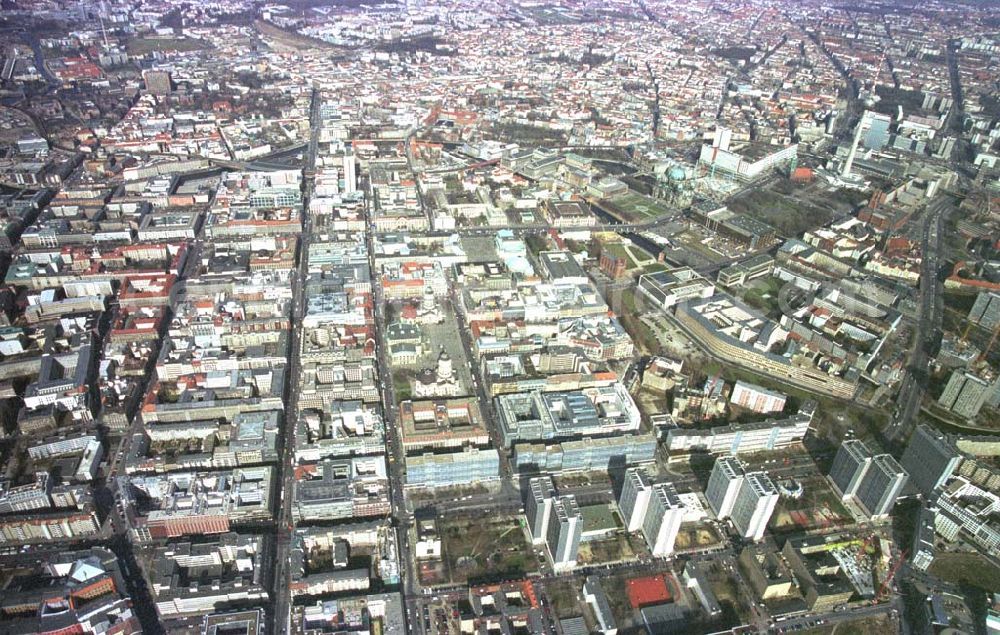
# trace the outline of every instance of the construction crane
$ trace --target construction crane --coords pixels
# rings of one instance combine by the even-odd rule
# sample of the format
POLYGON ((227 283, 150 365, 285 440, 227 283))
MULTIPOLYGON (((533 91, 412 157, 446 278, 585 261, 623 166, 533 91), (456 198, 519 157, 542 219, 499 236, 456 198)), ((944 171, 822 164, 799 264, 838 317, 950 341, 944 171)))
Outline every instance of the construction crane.
MULTIPOLYGON (((883 49, 882 54, 876 67, 875 67, 871 81, 870 93, 866 96, 862 94, 858 97, 863 97, 866 107, 869 107, 875 104, 879 99, 877 95, 877 90, 878 80, 881 73, 882 67, 885 62, 887 50, 883 49)), ((862 93, 865 91, 864 87, 862 85, 862 93)))
POLYGON ((883 49, 879 62, 874 71, 872 81, 872 94, 874 95, 882 69, 883 65, 884 65, 887 53, 887 49, 883 49))
POLYGON ((986 359, 1000 334, 1000 323, 994 329, 994 330, 987 345, 982 352, 976 361, 980 362, 986 359))
POLYGON ((864 542, 859 549, 857 553, 856 559, 856 563, 860 565, 867 552, 867 550, 875 536, 873 532, 865 538, 864 542))
POLYGON ((905 561, 908 551, 904 549, 899 555, 894 565, 890 569, 877 594, 874 602, 877 603, 882 600, 890 588, 892 581, 900 568, 905 561))

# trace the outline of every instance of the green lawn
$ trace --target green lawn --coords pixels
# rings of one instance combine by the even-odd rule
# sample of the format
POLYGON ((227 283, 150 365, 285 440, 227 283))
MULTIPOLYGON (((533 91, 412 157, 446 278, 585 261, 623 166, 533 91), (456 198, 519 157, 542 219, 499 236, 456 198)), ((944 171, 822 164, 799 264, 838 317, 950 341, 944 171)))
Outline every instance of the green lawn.
POLYGON ((400 402, 410 399, 412 393, 411 388, 410 375, 406 371, 394 370, 392 373, 392 378, 396 400, 400 402))
POLYGON ((204 40, 189 38, 142 38, 129 41, 126 46, 129 54, 136 55, 143 55, 147 53, 159 51, 168 51, 185 52, 201 50, 212 48, 211 44, 204 40))
POLYGON ((779 279, 771 277, 753 280, 743 294, 743 299, 747 304, 764 312, 771 317, 776 317, 780 314, 779 299, 779 294, 783 284, 779 279))
POLYGON ((507 579, 516 579, 537 570, 538 564, 531 546, 526 540, 519 517, 504 517, 488 516, 483 518, 459 519, 444 517, 440 519, 445 560, 453 583, 482 583, 507 579))
POLYGON ((965 583, 979 587, 989 592, 1000 592, 1000 569, 988 561, 981 555, 973 553, 939 553, 933 560, 929 572, 945 580, 957 584, 965 583))
POLYGON ((628 220, 641 221, 664 216, 670 214, 673 210, 661 201, 652 198, 635 192, 631 192, 614 197, 611 202, 628 220))
POLYGON ((568 579, 558 579, 546 584, 543 589, 552 604, 557 617, 561 619, 577 616, 581 614, 580 595, 575 578, 568 579))

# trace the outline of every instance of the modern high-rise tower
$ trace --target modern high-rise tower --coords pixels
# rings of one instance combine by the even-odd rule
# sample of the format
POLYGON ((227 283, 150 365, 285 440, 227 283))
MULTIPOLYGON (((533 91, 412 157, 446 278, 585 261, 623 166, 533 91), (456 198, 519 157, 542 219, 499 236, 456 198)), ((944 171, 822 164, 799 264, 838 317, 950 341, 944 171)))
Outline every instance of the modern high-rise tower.
POLYGON ((898 496, 908 480, 908 475, 894 458, 886 453, 873 457, 871 464, 860 484, 857 494, 857 500, 871 517, 882 517, 887 515, 892 509, 898 496))
POLYGON ((901 464, 912 479, 915 485, 925 496, 929 496, 938 487, 944 484, 953 474, 962 460, 962 455, 953 443, 949 442, 944 434, 922 423, 915 430, 903 454, 901 464))
POLYGON ((741 484, 744 477, 744 469, 740 461, 735 456, 722 456, 715 461, 706 490, 706 497, 717 518, 721 520, 730 517, 741 484))
POLYGON ((355 192, 357 188, 356 164, 353 149, 348 149, 343 158, 344 188, 343 192, 349 194, 355 192))
POLYGON ((839 491, 843 499, 855 496, 862 479, 869 467, 873 455, 862 441, 855 439, 851 439, 843 442, 836 455, 829 476, 839 491))
POLYGON ((552 501, 552 508, 548 526, 546 543, 553 566, 556 571, 570 569, 576 566, 577 557, 583 529, 583 519, 576 499, 573 495, 557 496, 552 501))
POLYGON ((845 501, 853 500, 860 505, 869 517, 882 517, 890 511, 908 479, 907 473, 892 456, 887 454, 873 455, 864 443, 859 440, 848 440, 842 444, 835 458, 830 474, 831 479, 845 501))
POLYGON ((652 486, 648 507, 642 525, 643 534, 653 556, 662 557, 672 554, 685 511, 685 507, 673 485, 669 483, 661 483, 652 486))
POLYGON ((732 513, 732 522, 743 537, 750 540, 759 541, 762 537, 779 498, 777 489, 768 475, 762 472, 753 472, 745 475, 736 498, 732 513))
POLYGON ((553 498, 556 492, 551 477, 543 476, 529 479, 529 492, 525 507, 525 513, 529 530, 531 534, 533 544, 542 544, 546 538, 547 529, 550 518, 553 498))
POLYGON ((653 485, 645 471, 640 468, 629 468, 625 474, 625 479, 618 503, 620 512, 627 531, 631 532, 638 531, 642 526, 650 500, 653 485))

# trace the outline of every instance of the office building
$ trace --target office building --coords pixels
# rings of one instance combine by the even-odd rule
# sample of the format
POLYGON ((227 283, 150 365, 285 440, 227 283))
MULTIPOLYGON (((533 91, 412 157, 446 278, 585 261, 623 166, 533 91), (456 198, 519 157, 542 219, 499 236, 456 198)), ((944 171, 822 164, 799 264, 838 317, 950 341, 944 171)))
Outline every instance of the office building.
POLYGON ((587 576, 583 588, 583 595, 585 602, 592 608, 597 625, 597 631, 603 635, 616 635, 618 631, 618 626, 606 594, 601 584, 600 578, 593 576, 587 576))
POLYGON ((686 509, 674 486, 669 483, 662 483, 652 486, 647 509, 642 525, 642 532, 652 555, 658 557, 665 557, 673 553, 676 539, 686 509))
POLYGON ((552 508, 547 531, 546 541, 549 555, 554 569, 558 571, 571 569, 575 566, 583 529, 583 522, 581 513, 575 497, 571 495, 555 497, 552 502, 552 508))
POLYGON ((269 596, 261 576, 263 540, 260 536, 225 533, 209 542, 192 542, 188 541, 170 542, 154 551, 149 565, 151 589, 157 612, 162 618, 189 617, 208 614, 223 608, 241 604, 254 604, 267 601, 269 596))
POLYGON ((757 541, 761 540, 779 497, 778 491, 768 475, 762 472, 747 473, 740 486, 732 512, 732 521, 741 535, 746 539, 757 541))
POLYGON ((715 292, 715 286, 706 278, 689 267, 679 267, 673 269, 644 274, 640 276, 637 289, 659 308, 668 309, 676 304, 690 299, 699 298, 703 299, 711 297, 715 292))
POLYGON ((873 457, 869 468, 862 479, 856 495, 858 501, 871 517, 881 517, 887 515, 892 509, 896 499, 901 492, 908 479, 907 474, 893 457, 887 453, 873 457))
POLYGON ((842 534, 828 534, 819 536, 809 536, 787 539, 781 552, 797 583, 807 607, 815 613, 823 613, 845 605, 854 594, 855 590, 840 563, 831 553, 837 544, 848 537, 842 534))
POLYGON ((529 490, 525 508, 526 517, 533 544, 542 544, 546 539, 548 526, 551 514, 553 499, 555 495, 555 489, 551 477, 541 476, 529 479, 529 490))
POLYGON ((624 483, 618 503, 622 519, 628 532, 638 531, 642 526, 649 504, 653 486, 647 474, 640 468, 632 468, 626 471, 624 483))
POLYGON ((0 632, 7 634, 73 634, 138 635, 143 632, 134 604, 129 595, 124 571, 115 553, 105 547, 90 547, 85 549, 48 552, 42 557, 25 558, 16 567, 8 561, 4 569, 3 608, 0 612, 0 632))
POLYGON ((256 608, 241 611, 216 613, 203 616, 201 628, 201 635, 263 635, 265 623, 264 608, 256 608))
POLYGON ((293 498, 292 515, 297 522, 309 520, 331 520, 383 516, 390 511, 389 483, 384 456, 365 456, 339 459, 328 459, 316 464, 299 466, 296 470, 292 492, 293 498))
POLYGON ((739 556, 739 564, 741 573, 753 591, 753 597, 760 600, 765 600, 784 597, 790 595, 794 588, 793 577, 787 565, 771 545, 764 543, 745 546, 739 556))
POLYGON ((727 518, 731 515, 745 472, 743 466, 735 456, 723 456, 716 460, 710 476, 706 491, 706 497, 717 518, 721 520, 727 518))
POLYGON ((961 452, 941 433, 925 424, 920 424, 911 437, 902 457, 902 466, 909 475, 916 487, 926 496, 930 496, 932 492, 947 481, 955 472, 962 460, 961 452))
POLYGON ((843 499, 855 496, 859 486, 870 464, 872 457, 871 453, 862 441, 854 439, 844 441, 835 457, 829 476, 840 493, 843 499))
POLYGON ((966 371, 956 370, 951 375, 943 393, 938 400, 939 405, 957 415, 966 418, 973 418, 977 416, 980 410, 990 395, 992 388, 990 383, 966 371))

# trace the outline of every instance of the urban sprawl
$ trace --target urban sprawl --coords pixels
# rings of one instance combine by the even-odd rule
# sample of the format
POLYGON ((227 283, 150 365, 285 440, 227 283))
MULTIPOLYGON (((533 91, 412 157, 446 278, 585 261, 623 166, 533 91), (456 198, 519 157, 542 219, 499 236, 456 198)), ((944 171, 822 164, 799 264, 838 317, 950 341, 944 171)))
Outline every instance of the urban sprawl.
POLYGON ((688 633, 1000 633, 1000 13, 995 3, 783 0, 371 0, 4 0, 0 19, 0 634, 189 635, 666 635, 688 633))

